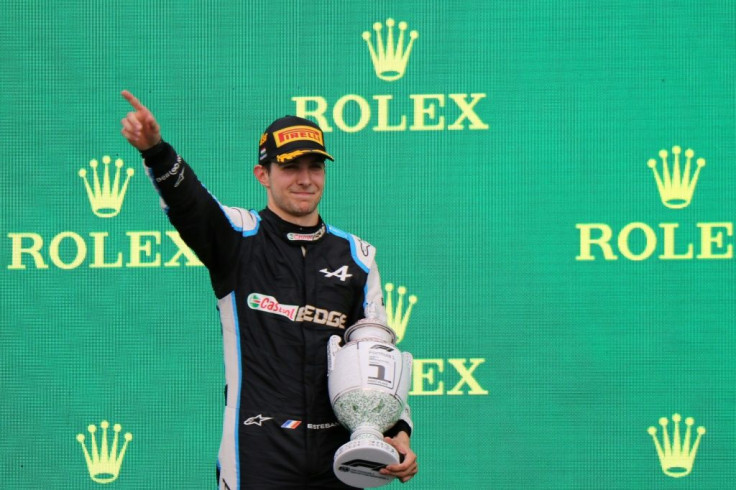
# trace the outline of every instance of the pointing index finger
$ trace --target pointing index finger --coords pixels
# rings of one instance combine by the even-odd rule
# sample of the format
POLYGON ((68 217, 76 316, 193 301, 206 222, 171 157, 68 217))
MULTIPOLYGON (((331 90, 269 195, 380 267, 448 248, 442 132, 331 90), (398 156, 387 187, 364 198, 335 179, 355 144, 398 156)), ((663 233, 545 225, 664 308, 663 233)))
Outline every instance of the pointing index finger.
POLYGON ((126 90, 123 90, 121 93, 126 100, 138 111, 147 111, 146 107, 141 104, 141 103, 133 94, 126 90))

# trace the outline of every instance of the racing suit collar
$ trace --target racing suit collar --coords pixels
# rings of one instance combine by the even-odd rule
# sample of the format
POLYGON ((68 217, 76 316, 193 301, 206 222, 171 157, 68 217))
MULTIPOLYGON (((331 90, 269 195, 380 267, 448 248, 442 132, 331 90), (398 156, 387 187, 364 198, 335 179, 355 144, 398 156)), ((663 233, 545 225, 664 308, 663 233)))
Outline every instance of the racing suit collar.
POLYGON ((320 215, 319 220, 318 225, 306 227, 294 224, 284 220, 269 209, 265 208, 259 212, 260 216, 264 219, 272 222, 276 225, 280 232, 280 236, 289 243, 303 245, 316 242, 322 239, 326 233, 326 226, 320 215))

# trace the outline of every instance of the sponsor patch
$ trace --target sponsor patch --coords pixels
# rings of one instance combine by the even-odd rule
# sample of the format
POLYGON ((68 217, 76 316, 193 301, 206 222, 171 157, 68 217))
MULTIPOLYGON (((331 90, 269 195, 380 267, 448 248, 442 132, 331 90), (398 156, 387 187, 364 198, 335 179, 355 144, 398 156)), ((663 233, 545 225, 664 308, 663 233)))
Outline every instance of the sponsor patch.
POLYGON ((337 277, 343 282, 345 282, 347 278, 352 277, 352 274, 348 274, 349 268, 347 265, 344 265, 334 271, 330 271, 326 268, 320 270, 320 272, 324 274, 326 278, 337 277))
POLYGON ((261 414, 259 414, 256 416, 250 417, 244 421, 244 425, 255 425, 262 426, 263 421, 264 422, 272 419, 272 417, 266 417, 261 414))
POLYGON ((291 241, 317 241, 325 234, 326 228, 323 224, 323 226, 315 232, 310 234, 302 233, 288 233, 287 238, 291 241))
POLYGON ((298 310, 298 306, 294 305, 280 304, 276 298, 272 296, 264 295, 257 293, 251 293, 247 299, 248 306, 254 310, 267 312, 287 317, 291 320, 295 320, 298 310))
POLYGON ((312 141, 324 147, 322 131, 308 126, 293 126, 273 132, 276 147, 280 147, 291 142, 304 140, 308 141, 312 141))
POLYGON ((338 422, 329 422, 331 423, 315 424, 307 424, 307 428, 311 430, 319 430, 328 429, 342 425, 338 422))
POLYGON ((254 310, 280 315, 297 322, 311 322, 317 324, 340 328, 345 328, 347 319, 347 315, 339 311, 330 311, 310 305, 301 306, 295 305, 281 304, 275 297, 258 293, 251 293, 247 298, 248 307, 254 310))

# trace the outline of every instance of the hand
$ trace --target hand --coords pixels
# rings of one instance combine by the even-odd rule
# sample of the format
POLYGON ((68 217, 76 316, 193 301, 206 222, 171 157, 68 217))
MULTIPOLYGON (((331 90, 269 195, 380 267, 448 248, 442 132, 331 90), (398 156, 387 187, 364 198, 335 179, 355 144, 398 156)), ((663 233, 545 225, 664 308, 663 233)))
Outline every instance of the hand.
POLYGON ((386 437, 383 439, 395 448, 404 459, 398 464, 390 465, 380 470, 380 474, 396 476, 403 483, 409 481, 418 472, 418 468, 416 454, 410 449, 410 438, 406 432, 401 431, 394 438, 386 437))
POLYGON ((121 94, 131 105, 135 110, 128 113, 126 117, 121 120, 122 126, 121 134, 127 139, 129 143, 140 151, 146 150, 158 144, 161 140, 160 128, 153 115, 133 94, 126 90, 122 90, 121 94))

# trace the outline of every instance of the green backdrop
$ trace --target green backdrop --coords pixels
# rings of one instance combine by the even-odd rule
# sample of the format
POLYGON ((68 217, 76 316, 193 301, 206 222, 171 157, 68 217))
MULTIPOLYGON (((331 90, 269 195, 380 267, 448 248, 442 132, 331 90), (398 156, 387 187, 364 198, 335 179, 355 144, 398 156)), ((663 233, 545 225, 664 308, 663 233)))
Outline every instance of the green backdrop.
POLYGON ((164 135, 192 165, 208 188, 224 203, 261 209, 266 198, 251 173, 261 132, 277 116, 298 113, 322 123, 335 162, 328 167, 328 187, 320 210, 326 221, 374 243, 384 284, 393 284, 394 325, 407 320, 400 347, 416 356, 411 400, 416 426, 412 442, 421 466, 412 488, 728 488, 736 479, 736 353, 733 233, 736 138, 736 3, 729 1, 655 2, 607 1, 338 2, 44 1, 4 1, 0 21, 0 151, 2 161, 0 388, 0 487, 14 489, 95 489, 84 454, 110 456, 114 424, 121 426, 110 489, 214 488, 214 468, 221 429, 224 374, 218 321, 206 271, 177 243, 134 149, 119 135, 120 120, 129 110, 119 91, 128 88, 156 113, 164 135), (95 214, 92 204, 112 207, 107 218, 95 214), (109 422, 107 451, 102 446, 102 420, 109 422), (98 189, 90 161, 98 161, 98 189), (126 432, 133 436, 119 460, 126 432), (95 451, 88 428, 97 427, 95 451), (119 186, 112 184, 121 159, 119 186), (407 318, 410 295, 417 299, 407 318))

